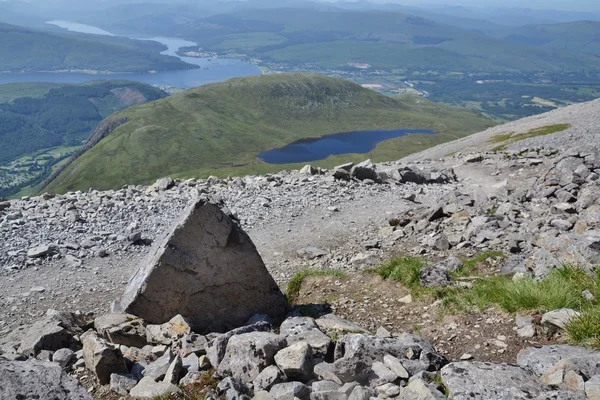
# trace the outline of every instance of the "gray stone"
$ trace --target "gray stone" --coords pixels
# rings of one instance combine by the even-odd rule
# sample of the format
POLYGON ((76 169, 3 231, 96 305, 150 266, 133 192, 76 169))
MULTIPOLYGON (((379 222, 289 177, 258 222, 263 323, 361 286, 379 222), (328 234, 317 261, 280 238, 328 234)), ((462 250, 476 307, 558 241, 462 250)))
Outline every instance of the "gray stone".
POLYGON ((91 331, 85 333, 82 339, 83 347, 83 355, 86 367, 97 377, 100 384, 104 385, 109 383, 111 374, 116 373, 128 373, 122 354, 119 350, 113 348, 105 341, 91 331))
MULTIPOLYGON (((396 398, 399 400, 443 400, 447 398, 439 391, 431 385, 429 385, 420 379, 412 379, 406 388, 401 389, 399 396, 396 398)), ((484 398, 487 400, 491 400, 491 398, 484 398)), ((482 397, 481 400, 484 400, 482 397)))
POLYGON ((319 173, 318 169, 315 168, 310 165, 306 165, 301 169, 300 169, 299 173, 305 175, 316 175, 319 173))
POLYGON ((199 360, 198 356, 194 353, 190 353, 189 355, 182 359, 182 366, 186 371, 191 372, 199 372, 199 360))
POLYGON ((318 378, 322 380, 326 380, 334 382, 338 384, 342 385, 343 383, 336 374, 332 364, 320 361, 321 360, 316 360, 315 364, 313 368, 313 374, 318 378))
POLYGON ((98 334, 109 342, 115 344, 119 344, 131 347, 142 347, 147 344, 146 339, 146 333, 144 321, 138 317, 128 314, 110 313, 94 319, 94 327, 98 334))
POLYGON ((207 357, 213 367, 217 368, 225 355, 227 345, 231 337, 245 333, 256 332, 262 332, 271 330, 271 324, 264 322, 260 322, 255 324, 237 328, 215 338, 207 343, 206 348, 207 357))
POLYGON ((281 350, 275 355, 274 360, 279 368, 289 379, 304 380, 308 380, 312 375, 312 348, 305 342, 297 342, 288 347, 281 350))
POLYGON ((191 354, 202 355, 206 354, 206 346, 208 342, 205 336, 200 335, 192 333, 188 334, 184 334, 181 338, 177 340, 173 346, 173 349, 177 352, 183 357, 186 357, 191 354))
POLYGON ((258 391, 255 391, 254 395, 253 400, 275 400, 271 394, 268 391, 262 390, 258 391))
POLYGON ((422 337, 406 333, 401 333, 395 338, 382 338, 375 336, 356 334, 348 334, 336 344, 336 359, 333 365, 334 372, 343 382, 364 381, 369 374, 372 364, 376 361, 382 361, 385 355, 390 355, 399 358, 407 358, 420 359, 426 369, 430 368, 437 369, 441 368, 448 361, 441 355, 436 353, 432 345, 422 337))
POLYGON ((195 331, 200 332, 209 329, 213 331, 223 330, 229 326, 240 326, 254 314, 261 313, 277 318, 285 312, 286 301, 278 286, 268 272, 254 245, 245 232, 214 204, 201 199, 194 202, 173 226, 155 245, 147 258, 130 281, 122 299, 124 311, 138 316, 151 324, 163 324, 179 313, 188 319, 195 331))
POLYGON ((319 329, 317 324, 314 319, 307 317, 293 317, 285 320, 280 327, 280 334, 284 336, 289 344, 291 344, 303 341, 308 343, 311 347, 314 355, 318 357, 325 357, 333 343, 329 337, 319 329))
POLYGON ((174 356, 170 348, 162 356, 155 361, 151 363, 141 372, 144 377, 149 377, 155 380, 162 380, 165 376, 170 367, 173 360, 174 360, 174 356))
POLYGON ((283 374, 280 369, 276 366, 272 365, 262 370, 257 377, 253 380, 253 386, 255 391, 266 391, 270 390, 272 386, 281 382, 285 380, 283 374))
POLYGON ((132 397, 144 399, 152 399, 169 394, 181 393, 181 390, 176 386, 171 383, 167 382, 156 382, 153 378, 147 377, 143 377, 135 387, 131 389, 130 394, 132 397))
POLYGON ((182 357, 176 356, 170 364, 166 372, 164 377, 163 382, 166 382, 174 384, 178 384, 183 366, 182 357))
POLYGON ((338 390, 343 393, 348 397, 349 397, 356 387, 358 387, 361 385, 357 382, 350 382, 342 385, 338 390))
POLYGON ((123 396, 127 396, 132 389, 138 384, 138 380, 132 375, 126 374, 111 374, 110 379, 110 390, 123 396))
POLYGON ((384 338, 391 338, 392 336, 392 334, 384 327, 380 326, 377 330, 376 332, 376 336, 384 338))
POLYGON ((274 385, 271 389, 270 393, 275 400, 293 400, 297 398, 301 400, 309 400, 311 391, 309 387, 299 382, 289 382, 287 383, 282 383, 274 385))
POLYGON ((71 349, 67 348, 63 348, 54 352, 52 359, 53 362, 58 363, 61 367, 62 368, 66 368, 69 364, 73 358, 75 353, 71 349))
POLYGON ((338 169, 336 168, 333 173, 333 177, 338 180, 350 181, 352 177, 349 171, 342 169, 338 169))
POLYGON ((55 351, 69 346, 74 335, 80 335, 82 332, 73 314, 49 310, 45 316, 30 325, 17 328, 4 338, 0 338, 0 348, 4 348, 6 352, 16 352, 24 355, 28 357, 34 357, 38 355, 41 350, 55 351))
POLYGON ((432 267, 424 267, 421 271, 421 284, 426 287, 432 287, 447 286, 451 284, 452 278, 449 273, 445 270, 432 267))
POLYGON ((146 328, 146 338, 149 343, 156 344, 171 345, 172 343, 186 335, 190 334, 192 329, 188 321, 182 315, 176 315, 167 322, 160 325, 148 325, 146 328))
POLYGON ((527 348, 520 351, 517 356, 517 362, 520 366, 530 369, 535 373, 540 376, 544 374, 561 360, 569 361, 585 376, 590 377, 600 373, 600 353, 592 349, 581 347, 565 345, 552 345, 538 348, 527 348))
POLYGON ((435 268, 440 269, 451 272, 455 271, 463 267, 463 263, 459 258, 451 256, 437 263, 436 262, 435 268))
POLYGON ((361 386, 357 386, 351 393, 348 399, 349 400, 370 400, 371 398, 376 396, 376 394, 375 390, 370 388, 361 386))
POLYGON ((563 231, 567 231, 571 229, 573 227, 573 223, 567 220, 561 219, 553 219, 550 223, 551 226, 558 229, 563 231))
POLYGON ((520 367, 503 364, 495 364, 480 362, 467 362, 463 361, 449 364, 441 370, 442 381, 448 389, 453 399, 459 400, 482 399, 529 399, 546 391, 548 386, 543 385, 532 371, 520 367))
POLYGON ((297 254, 301 257, 306 258, 304 259, 310 260, 322 257, 327 255, 328 253, 325 251, 315 247, 308 247, 297 250, 297 254))
POLYGON ((374 182, 380 182, 380 177, 377 173, 376 169, 371 160, 365 160, 352 168, 350 172, 353 177, 360 180, 371 180, 374 182))
POLYGON ((434 240, 433 246, 432 246, 434 250, 442 251, 446 251, 450 249, 450 244, 446 236, 443 235, 434 240))
POLYGON ((328 381, 314 381, 311 386, 310 400, 347 400, 348 396, 343 392, 339 391, 340 385, 336 383, 328 381))
POLYGON ((387 383, 382 385, 375 388, 376 391, 387 398, 399 396, 401 389, 399 386, 391 383, 387 383))
POLYGON ((28 250, 27 255, 30 258, 42 258, 55 253, 58 249, 59 248, 55 245, 43 245, 45 246, 40 246, 32 248, 28 250))
POLYGON ((570 323, 572 319, 577 317, 581 314, 577 311, 570 309, 564 308, 562 309, 554 310, 543 314, 541 322, 547 324, 552 325, 561 329, 565 329, 566 325, 570 323))
POLYGON ((533 317, 528 315, 521 315, 517 313, 515 320, 517 327, 517 333, 519 337, 523 337, 528 338, 535 336, 536 331, 533 323, 533 317))
POLYGON ((335 167, 333 168, 336 170, 340 169, 350 172, 354 165, 353 161, 348 163, 342 164, 335 167))
POLYGON ((164 191, 169 189, 175 186, 175 182, 170 178, 166 177, 167 178, 162 178, 157 180, 154 184, 153 187, 158 190, 164 191))
POLYGON ((33 360, 23 361, 10 361, 0 356, 0 399, 9 399, 13 400, 20 399, 84 400, 92 400, 92 398, 84 388, 80 386, 77 380, 71 377, 57 364, 37 361, 33 360))
POLYGON ((263 332, 253 332, 234 336, 229 340, 224 358, 218 366, 217 371, 221 376, 229 376, 244 383, 251 383, 265 367, 273 364, 275 354, 286 346, 286 341, 284 337, 273 333, 263 332))
POLYGON ((230 377, 228 377, 219 382, 217 389, 219 395, 227 400, 248 400, 250 399, 249 395, 250 391, 243 383, 237 380, 230 377))
POLYGON ((590 400, 600 400, 600 375, 593 375, 584 385, 586 394, 589 399, 590 400))
POLYGON ((395 381, 398 377, 394 372, 381 362, 376 361, 371 365, 371 370, 368 376, 369 383, 371 387, 377 387, 387 383, 391 383, 395 381))
POLYGON ((409 373, 404 367, 399 359, 388 354, 383 357, 384 364, 394 372, 399 378, 404 379, 409 379, 409 373))
POLYGON ((322 316, 315 320, 316 324, 320 330, 329 332, 333 331, 347 333, 368 333, 368 331, 362 328, 356 324, 348 321, 334 314, 327 314, 322 316))

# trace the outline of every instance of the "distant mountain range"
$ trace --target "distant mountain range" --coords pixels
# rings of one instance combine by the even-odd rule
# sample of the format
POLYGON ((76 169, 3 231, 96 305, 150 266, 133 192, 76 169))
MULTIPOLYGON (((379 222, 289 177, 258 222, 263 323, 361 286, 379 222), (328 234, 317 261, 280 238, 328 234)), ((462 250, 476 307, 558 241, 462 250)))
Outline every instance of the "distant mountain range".
POLYGON ((159 71, 178 69, 198 68, 197 66, 185 63, 178 58, 158 54, 164 47, 157 42, 131 40, 126 38, 64 33, 57 34, 6 24, 0 23, 0 72, 8 72, 15 73, 45 71, 68 71, 79 70, 113 72, 144 72, 152 70, 159 71))

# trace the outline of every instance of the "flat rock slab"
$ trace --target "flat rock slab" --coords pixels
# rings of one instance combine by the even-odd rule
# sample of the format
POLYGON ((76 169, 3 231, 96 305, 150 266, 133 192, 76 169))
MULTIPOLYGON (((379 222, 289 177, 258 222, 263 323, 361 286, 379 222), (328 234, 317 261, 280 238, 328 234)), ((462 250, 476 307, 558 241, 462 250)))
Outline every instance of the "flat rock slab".
POLYGON ((33 360, 27 361, 8 361, 0 355, 0 399, 41 399, 64 400, 92 400, 92 398, 84 388, 73 378, 66 374, 58 364, 33 360))
POLYGON ((214 204, 202 199, 197 199, 184 212, 181 218, 156 244, 137 272, 131 279, 122 299, 122 309, 143 319, 152 324, 163 324, 179 313, 190 322, 195 331, 223 331, 242 324, 255 314, 266 314, 272 317, 278 317, 284 313, 286 308, 285 298, 266 268, 253 243, 245 232, 214 204))
POLYGON ((545 374, 561 360, 570 361, 583 374, 589 378, 600 373, 600 353, 592 349, 581 347, 565 345, 553 345, 549 346, 544 346, 540 348, 527 348, 520 351, 517 356, 517 363, 524 368, 528 368, 539 375, 545 374))
POLYGON ((456 400, 492 400, 515 399, 532 399, 548 391, 549 387, 543 384, 533 372, 517 366, 502 364, 494 364, 482 362, 456 362, 445 366, 441 372, 442 379, 450 394, 450 398, 456 400))

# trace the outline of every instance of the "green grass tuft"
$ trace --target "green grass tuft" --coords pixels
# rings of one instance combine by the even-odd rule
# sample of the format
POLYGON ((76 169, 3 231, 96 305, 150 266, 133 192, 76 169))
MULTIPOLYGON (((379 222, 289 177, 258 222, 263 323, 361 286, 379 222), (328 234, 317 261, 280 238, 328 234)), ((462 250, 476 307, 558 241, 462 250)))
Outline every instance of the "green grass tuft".
POLYGON ((503 143, 493 148, 492 151, 501 151, 505 150, 509 145, 523 140, 541 136, 549 135, 555 133, 563 131, 570 128, 570 124, 565 123, 563 124, 555 124, 533 129, 525 133, 517 134, 512 133, 506 134, 501 134, 493 137, 489 142, 496 143, 503 143))
POLYGON ((392 279, 401 282, 403 285, 412 290, 421 288, 420 279, 422 269, 425 265, 424 260, 415 257, 405 256, 403 257, 395 258, 377 268, 369 271, 375 273, 385 279, 392 279))
POLYGON ((340 278, 344 278, 346 274, 340 271, 336 270, 331 270, 327 269, 321 270, 310 269, 306 269, 298 273, 292 277, 288 283, 286 292, 286 296, 289 303, 292 304, 295 302, 298 296, 304 280, 309 277, 318 276, 331 276, 340 278))

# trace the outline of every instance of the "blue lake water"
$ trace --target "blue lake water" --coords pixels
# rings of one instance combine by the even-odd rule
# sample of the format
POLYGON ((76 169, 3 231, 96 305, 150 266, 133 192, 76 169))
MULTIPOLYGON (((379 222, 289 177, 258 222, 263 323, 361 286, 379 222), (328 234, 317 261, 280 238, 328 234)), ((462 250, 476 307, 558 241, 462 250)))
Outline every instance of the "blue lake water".
MULTIPOLYGON (((223 81, 231 78, 261 74, 261 70, 256 66, 239 60, 218 58, 214 59, 187 57, 180 57, 176 53, 179 48, 186 46, 196 46, 196 43, 177 38, 157 37, 142 37, 134 35, 130 38, 156 41, 166 45, 168 49, 160 53, 177 57, 188 63, 200 66, 201 68, 186 70, 177 70, 154 73, 95 74, 77 73, 47 73, 41 72, 17 74, 0 73, 0 84, 20 82, 80 83, 102 79, 126 79, 154 85, 164 85, 182 88, 190 88, 209 83, 223 81)), ((111 33, 93 26, 67 21, 51 21, 47 23, 75 32, 115 36, 111 33)))
POLYGON ((337 155, 353 153, 367 153, 375 149, 378 144, 383 141, 411 134, 433 134, 437 132, 431 130, 417 129, 400 129, 396 130, 378 130, 345 132, 324 136, 320 138, 300 140, 280 148, 267 151, 259 155, 260 159, 269 164, 281 164, 307 162, 321 160, 333 155, 337 155))

